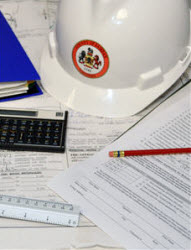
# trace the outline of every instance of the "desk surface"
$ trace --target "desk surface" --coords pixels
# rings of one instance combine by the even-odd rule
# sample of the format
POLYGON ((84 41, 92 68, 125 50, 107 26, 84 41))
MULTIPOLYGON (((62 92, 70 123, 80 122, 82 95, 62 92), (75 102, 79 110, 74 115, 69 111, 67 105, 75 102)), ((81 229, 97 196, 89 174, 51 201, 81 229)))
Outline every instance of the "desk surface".
MULTIPOLYGON (((120 136, 124 132, 140 120, 163 100, 161 99, 139 115, 122 119, 106 119, 99 117, 92 117, 70 110, 67 139, 67 150, 65 154, 54 154, 23 152, 18 153, 12 152, 0 152, 0 191, 4 194, 23 196, 61 201, 61 199, 46 186, 49 179, 60 172, 60 171, 69 167, 73 164, 88 158, 120 136)), ((0 219, 0 249, 23 248, 27 249, 31 248, 42 249, 48 248, 57 249, 91 248, 98 249, 120 249, 120 244, 115 242, 107 235, 86 218, 82 217, 79 228, 68 228, 29 222, 5 219, 0 219)), ((38 71, 39 69, 41 52, 47 37, 48 32, 55 22, 55 13, 58 0, 53 1, 47 0, 30 1, 22 0, 18 1, 0 0, 0 8, 21 42, 38 71)), ((16 107, 21 108, 25 107, 32 108, 59 109, 66 109, 59 103, 46 93, 42 96, 39 96, 12 102, 1 103, 0 107, 16 107)), ((179 81, 180 85, 187 80, 188 76, 186 75, 179 81)))

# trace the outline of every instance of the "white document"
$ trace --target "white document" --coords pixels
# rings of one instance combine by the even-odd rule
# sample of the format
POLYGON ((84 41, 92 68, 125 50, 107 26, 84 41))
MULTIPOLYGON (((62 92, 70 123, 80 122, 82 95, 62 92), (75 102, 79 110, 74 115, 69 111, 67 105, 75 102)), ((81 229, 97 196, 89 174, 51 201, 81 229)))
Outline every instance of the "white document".
POLYGON ((191 133, 190 129, 191 119, 191 88, 189 84, 161 105, 155 110, 139 124, 114 143, 104 149, 104 150, 85 162, 76 164, 71 168, 56 177, 51 181, 50 186, 55 191, 62 197, 68 201, 80 205, 84 214, 107 233, 121 245, 129 249, 190 249, 191 245, 191 214, 190 216, 191 192, 190 180, 191 176, 191 158, 189 154, 181 155, 171 155, 117 158, 108 158, 108 152, 114 150, 153 148, 191 147, 191 133))
POLYGON ((28 89, 28 85, 23 85, 25 86, 18 86, 17 88, 17 86, 13 88, 8 88, 2 89, 0 90, 0 94, 5 94, 6 96, 6 93, 9 94, 16 92, 26 92, 28 89))
POLYGON ((15 95, 22 94, 26 93, 28 89, 28 85, 23 85, 25 86, 21 86, 12 88, 0 89, 0 97, 6 97, 15 95))
POLYGON ((59 200, 56 196, 51 190, 46 187, 47 182, 51 177, 53 175, 64 169, 63 163, 65 160, 65 154, 59 153, 55 153, 53 154, 41 152, 42 153, 34 152, 20 152, 6 151, 0 150, 0 194, 17 196, 49 200, 53 200, 57 198, 59 200))
POLYGON ((0 98, 5 97, 7 97, 15 95, 23 94, 27 92, 28 91, 11 91, 13 92, 4 93, 0 93, 0 98))
POLYGON ((0 91, 3 89, 12 88, 24 86, 27 84, 27 81, 22 81, 20 82, 1 82, 0 85, 0 91))

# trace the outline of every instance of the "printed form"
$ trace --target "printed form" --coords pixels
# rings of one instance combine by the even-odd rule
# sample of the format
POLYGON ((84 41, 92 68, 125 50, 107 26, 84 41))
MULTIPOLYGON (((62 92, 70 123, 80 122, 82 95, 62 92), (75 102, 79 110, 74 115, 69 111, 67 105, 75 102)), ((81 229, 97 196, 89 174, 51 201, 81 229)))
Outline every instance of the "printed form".
POLYGON ((190 129, 191 121, 191 84, 189 84, 163 103, 139 124, 128 132, 118 140, 91 158, 82 163, 78 163, 68 170, 54 178, 49 186, 68 202, 72 202, 81 206, 83 214, 93 221, 97 225, 123 246, 128 249, 191 249, 191 184, 191 157, 189 154, 181 155, 168 155, 146 156, 119 158, 108 158, 108 151, 118 150, 160 148, 191 147, 191 133, 190 129))

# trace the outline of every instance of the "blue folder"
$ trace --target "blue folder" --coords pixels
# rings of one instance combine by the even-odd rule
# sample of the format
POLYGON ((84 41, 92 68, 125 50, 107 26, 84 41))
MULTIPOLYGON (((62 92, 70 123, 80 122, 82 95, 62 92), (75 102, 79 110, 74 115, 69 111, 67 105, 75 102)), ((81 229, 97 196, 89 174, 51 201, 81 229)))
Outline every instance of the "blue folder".
MULTIPOLYGON (((34 80, 40 80, 40 77, 29 58, 18 40, 2 13, 0 11, 0 83, 3 82, 25 81, 34 80)), ((39 92, 35 94, 42 94, 42 92, 39 87, 37 88, 39 92)), ((28 96, 26 95, 26 93, 24 97, 28 96)))

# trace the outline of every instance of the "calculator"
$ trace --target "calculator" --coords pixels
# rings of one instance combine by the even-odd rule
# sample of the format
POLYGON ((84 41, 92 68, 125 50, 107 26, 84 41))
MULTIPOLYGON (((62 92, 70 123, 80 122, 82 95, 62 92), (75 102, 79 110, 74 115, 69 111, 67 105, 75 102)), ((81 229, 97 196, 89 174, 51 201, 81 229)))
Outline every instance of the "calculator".
POLYGON ((33 151, 56 152, 64 152, 65 150, 66 132, 68 115, 68 111, 64 111, 40 110, 5 109, 0 109, 0 149, 12 150, 33 151))

